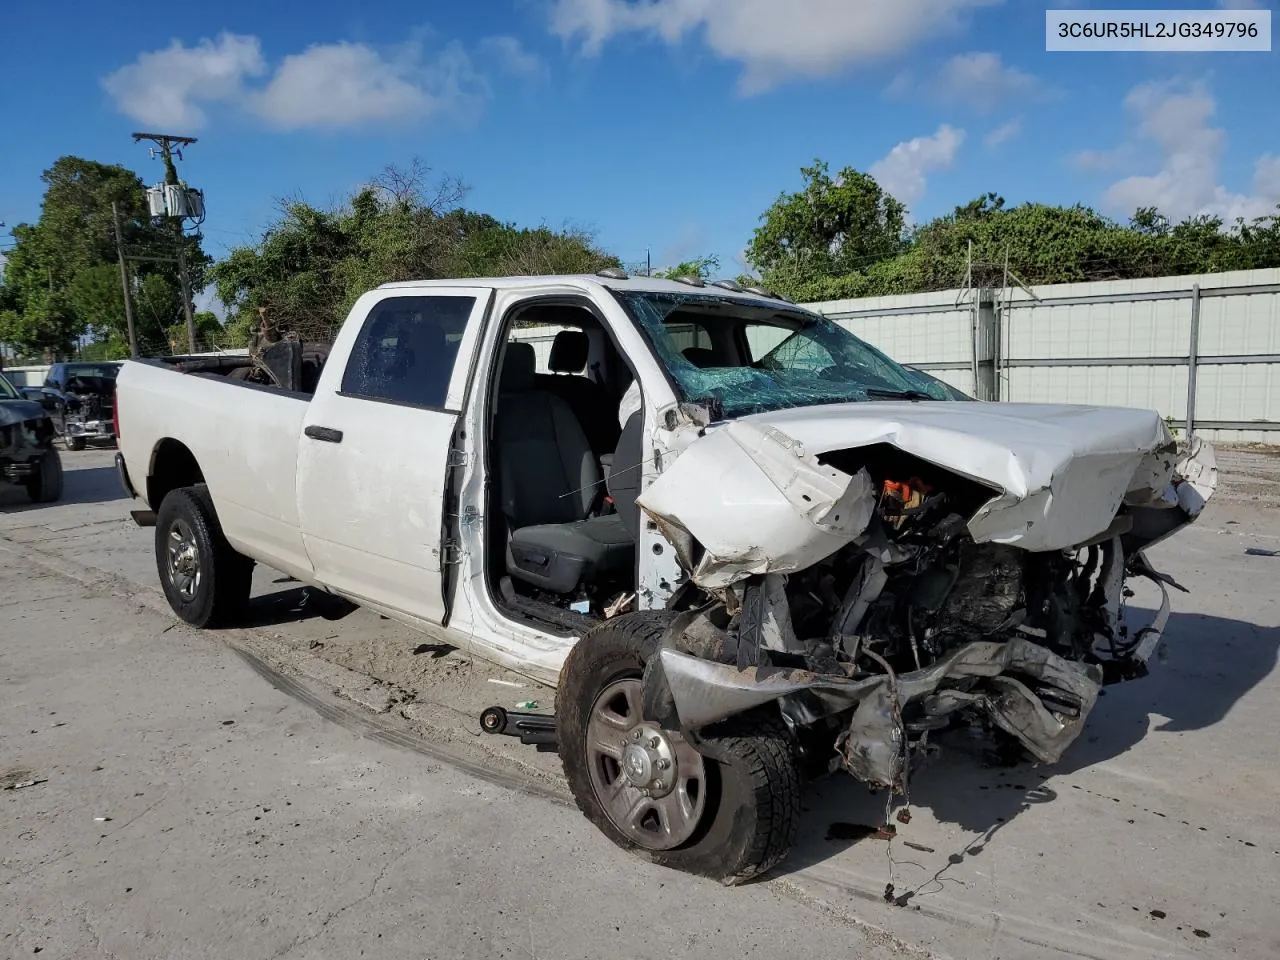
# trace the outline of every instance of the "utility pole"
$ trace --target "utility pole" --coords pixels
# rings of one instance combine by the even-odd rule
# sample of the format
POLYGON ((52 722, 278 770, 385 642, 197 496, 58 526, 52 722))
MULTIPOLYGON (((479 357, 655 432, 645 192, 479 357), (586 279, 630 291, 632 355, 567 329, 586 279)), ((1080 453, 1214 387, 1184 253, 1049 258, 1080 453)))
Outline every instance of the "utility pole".
POLYGON ((124 251, 120 220, 117 203, 113 200, 112 205, 113 222, 120 270, 129 345, 131 357, 138 358, 138 353, 132 305, 132 299, 127 266, 124 251))
MULTIPOLYGON (((189 353, 196 353, 195 329, 192 308, 189 277, 185 257, 183 219, 188 213, 183 209, 177 212, 167 209, 167 215, 173 224, 184 315, 187 329, 189 353)), ((177 187, 179 181, 173 159, 175 149, 181 159, 181 147, 197 142, 195 138, 162 134, 136 132, 132 135, 135 141, 150 140, 158 146, 165 168, 165 185, 177 187)))

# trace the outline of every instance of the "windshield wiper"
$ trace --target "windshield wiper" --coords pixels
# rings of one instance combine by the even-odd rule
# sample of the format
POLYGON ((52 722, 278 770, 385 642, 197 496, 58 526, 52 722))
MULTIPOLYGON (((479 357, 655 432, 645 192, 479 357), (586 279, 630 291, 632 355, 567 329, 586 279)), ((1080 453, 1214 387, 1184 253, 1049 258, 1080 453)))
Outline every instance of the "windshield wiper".
POLYGON ((865 393, 868 398, 879 399, 921 401, 932 401, 938 399, 933 396, 922 391, 914 390, 893 390, 874 388, 866 388, 865 393))

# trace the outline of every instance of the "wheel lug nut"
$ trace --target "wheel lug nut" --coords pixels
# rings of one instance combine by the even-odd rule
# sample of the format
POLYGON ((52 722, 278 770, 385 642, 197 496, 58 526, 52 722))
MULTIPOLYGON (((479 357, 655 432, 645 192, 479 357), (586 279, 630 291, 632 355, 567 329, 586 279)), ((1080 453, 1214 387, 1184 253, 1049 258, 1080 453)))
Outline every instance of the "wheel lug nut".
POLYGON ((642 738, 642 732, 638 729, 633 733, 632 738, 633 740, 638 741, 642 738))
POLYGON ((664 770, 669 768, 670 764, 668 760, 664 758, 659 758, 656 764, 658 768, 664 770))
POLYGON ((660 745, 660 741, 658 737, 654 736, 649 741, 649 746, 653 749, 657 749, 660 745))
POLYGON ((665 788, 665 785, 663 781, 659 779, 654 781, 653 786, 654 790, 661 790, 665 788))

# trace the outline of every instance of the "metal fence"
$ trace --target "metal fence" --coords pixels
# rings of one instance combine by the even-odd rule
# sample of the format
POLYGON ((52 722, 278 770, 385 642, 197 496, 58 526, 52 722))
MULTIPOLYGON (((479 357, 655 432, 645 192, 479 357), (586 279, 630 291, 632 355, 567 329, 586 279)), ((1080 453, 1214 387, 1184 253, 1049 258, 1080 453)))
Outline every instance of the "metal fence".
POLYGON ((1087 403, 1154 408, 1182 429, 1216 440, 1280 443, 1280 268, 1204 275, 1014 288, 969 288, 936 293, 807 304, 904 363, 924 369, 980 399, 1022 402, 1087 403))

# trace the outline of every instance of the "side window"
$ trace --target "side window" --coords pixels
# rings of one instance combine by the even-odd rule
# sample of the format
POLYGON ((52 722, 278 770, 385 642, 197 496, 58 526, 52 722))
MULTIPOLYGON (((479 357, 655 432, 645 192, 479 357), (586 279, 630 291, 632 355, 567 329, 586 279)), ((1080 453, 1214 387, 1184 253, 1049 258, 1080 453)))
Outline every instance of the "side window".
POLYGON ((474 297, 446 296, 389 297, 376 305, 366 320, 354 345, 343 376, 341 392, 348 396, 435 408, 444 406, 455 360, 475 301, 474 297))

